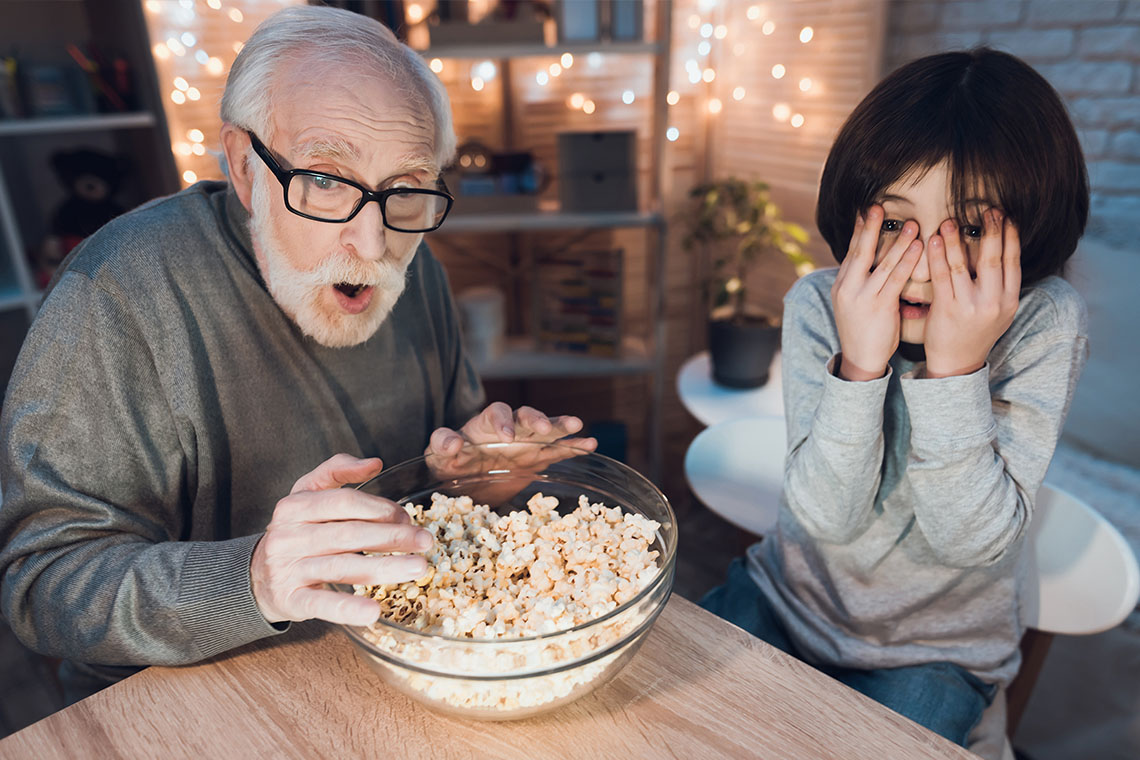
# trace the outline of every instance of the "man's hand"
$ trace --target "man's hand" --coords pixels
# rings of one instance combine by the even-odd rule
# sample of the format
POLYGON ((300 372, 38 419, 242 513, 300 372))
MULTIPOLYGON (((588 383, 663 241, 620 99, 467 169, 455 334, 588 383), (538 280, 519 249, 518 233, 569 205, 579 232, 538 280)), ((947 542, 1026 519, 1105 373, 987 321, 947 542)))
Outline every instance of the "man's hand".
POLYGON ((899 297, 920 258, 923 246, 918 238, 918 225, 912 220, 905 223, 898 237, 876 266, 875 260, 884 213, 881 206, 873 205, 865 215, 857 218, 849 249, 830 292, 842 351, 838 375, 845 380, 864 381, 882 377, 900 341, 899 297))
POLYGON ((427 568, 424 557, 411 553, 426 551, 434 542, 430 532, 412 525, 406 511, 389 500, 340 486, 367 481, 383 468, 379 459, 357 459, 346 454, 337 454, 297 481, 288 496, 278 502, 268 527, 255 548, 251 563, 251 587, 260 612, 270 623, 318 618, 337 623, 367 626, 379 617, 379 605, 372 599, 325 589, 326 583, 379 585, 405 582, 423 576, 427 568), (359 552, 408 552, 408 556, 365 556, 359 552))
POLYGON ((514 411, 505 403, 495 402, 471 419, 458 431, 442 427, 433 432, 425 454, 456 455, 465 443, 533 442, 548 443, 554 442, 592 452, 597 446, 596 440, 588 437, 566 438, 582 430, 583 424, 579 418, 572 416, 550 417, 526 405, 514 411))
POLYGON ((967 255, 956 224, 951 220, 944 221, 939 229, 940 234, 930 237, 928 257, 934 295, 925 329, 926 377, 941 377, 970 374, 983 366, 991 349, 1011 324, 1018 308, 1021 277, 1019 236, 1015 226, 997 209, 991 208, 985 212, 975 279, 971 274, 967 255))

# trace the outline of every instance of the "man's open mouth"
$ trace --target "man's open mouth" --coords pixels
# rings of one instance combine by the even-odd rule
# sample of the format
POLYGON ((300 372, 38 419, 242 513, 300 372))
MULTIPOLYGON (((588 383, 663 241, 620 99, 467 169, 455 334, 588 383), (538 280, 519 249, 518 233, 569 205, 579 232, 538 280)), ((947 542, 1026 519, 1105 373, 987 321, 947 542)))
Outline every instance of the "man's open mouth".
POLYGON ((361 284, 345 283, 338 283, 334 285, 334 287, 349 298, 355 298, 366 286, 361 284))

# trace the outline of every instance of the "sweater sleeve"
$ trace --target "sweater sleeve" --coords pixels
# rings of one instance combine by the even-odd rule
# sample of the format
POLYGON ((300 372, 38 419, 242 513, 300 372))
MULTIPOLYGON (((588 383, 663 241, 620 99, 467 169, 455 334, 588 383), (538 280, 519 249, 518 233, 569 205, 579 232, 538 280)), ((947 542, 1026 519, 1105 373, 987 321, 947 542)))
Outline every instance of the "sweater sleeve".
POLYGON ((1013 348, 1007 357, 970 375, 935 379, 919 379, 909 372, 900 382, 911 421, 911 448, 907 471, 913 485, 915 518, 929 545, 944 563, 962 568, 996 563, 1016 544, 1031 516, 1032 502, 1048 468, 1087 354, 1083 310, 1079 310, 1077 326, 1057 332, 1034 335, 1013 348))
POLYGON ((0 518, 0 601, 4 615, 22 643, 42 653, 100 665, 184 664, 277 632, 260 614, 250 588, 249 563, 258 535, 216 542, 188 541, 193 501, 193 451, 179 435, 167 395, 125 294, 106 291, 85 274, 72 272, 61 278, 44 305, 27 338, 8 389, 0 429, 0 480, 4 487, 0 518))
POLYGON ((848 382, 834 376, 838 342, 826 293, 810 283, 811 274, 794 285, 786 298, 782 339, 784 396, 788 439, 784 489, 787 507, 813 538, 834 543, 847 543, 856 537, 868 522, 880 483, 884 449, 883 427, 884 403, 890 375, 868 382, 848 382))

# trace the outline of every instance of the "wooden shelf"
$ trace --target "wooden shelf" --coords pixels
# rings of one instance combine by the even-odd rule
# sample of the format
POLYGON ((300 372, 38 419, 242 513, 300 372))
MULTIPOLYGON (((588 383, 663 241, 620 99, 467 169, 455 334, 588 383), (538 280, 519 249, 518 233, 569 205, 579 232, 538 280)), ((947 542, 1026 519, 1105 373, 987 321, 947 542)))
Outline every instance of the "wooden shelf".
POLYGON ((417 51, 425 58, 473 59, 477 58, 498 59, 506 59, 549 56, 557 57, 565 53, 570 53, 575 56, 597 53, 609 55, 634 55, 657 54, 661 48, 657 42, 635 41, 587 41, 585 42, 567 42, 552 46, 541 43, 494 43, 439 46, 417 51))
POLYGON ((26 136, 42 134, 95 131, 114 129, 144 128, 154 126, 156 122, 154 114, 149 112, 132 112, 115 114, 97 114, 49 118, 7 119, 0 120, 0 137, 9 136, 26 136))
POLYGON ((531 338, 509 338, 503 354, 491 361, 477 364, 476 368, 483 380, 534 378, 557 378, 643 374, 653 371, 652 362, 649 353, 640 339, 629 337, 623 340, 621 357, 610 358, 577 353, 555 352, 535 349, 531 338))
POLYGON ((448 217, 439 231, 434 234, 523 231, 529 230, 598 229, 630 227, 645 227, 663 224, 664 216, 658 213, 632 212, 600 212, 596 213, 548 212, 535 212, 494 214, 490 213, 474 214, 454 214, 448 217))

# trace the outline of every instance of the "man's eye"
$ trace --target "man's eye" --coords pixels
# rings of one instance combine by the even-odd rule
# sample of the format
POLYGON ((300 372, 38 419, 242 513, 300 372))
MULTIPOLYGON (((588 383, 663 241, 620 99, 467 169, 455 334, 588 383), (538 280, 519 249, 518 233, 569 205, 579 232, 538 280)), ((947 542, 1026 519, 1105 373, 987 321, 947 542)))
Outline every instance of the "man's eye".
POLYGON ((325 190, 331 189, 336 183, 331 179, 324 177, 313 177, 313 183, 318 189, 325 190))
POLYGON ((881 231, 886 232, 900 232, 903 226, 903 221, 891 219, 885 219, 881 226, 881 231))
POLYGON ((963 235, 970 240, 977 240, 981 239, 983 232, 982 227, 977 225, 963 225, 959 227, 963 235))

